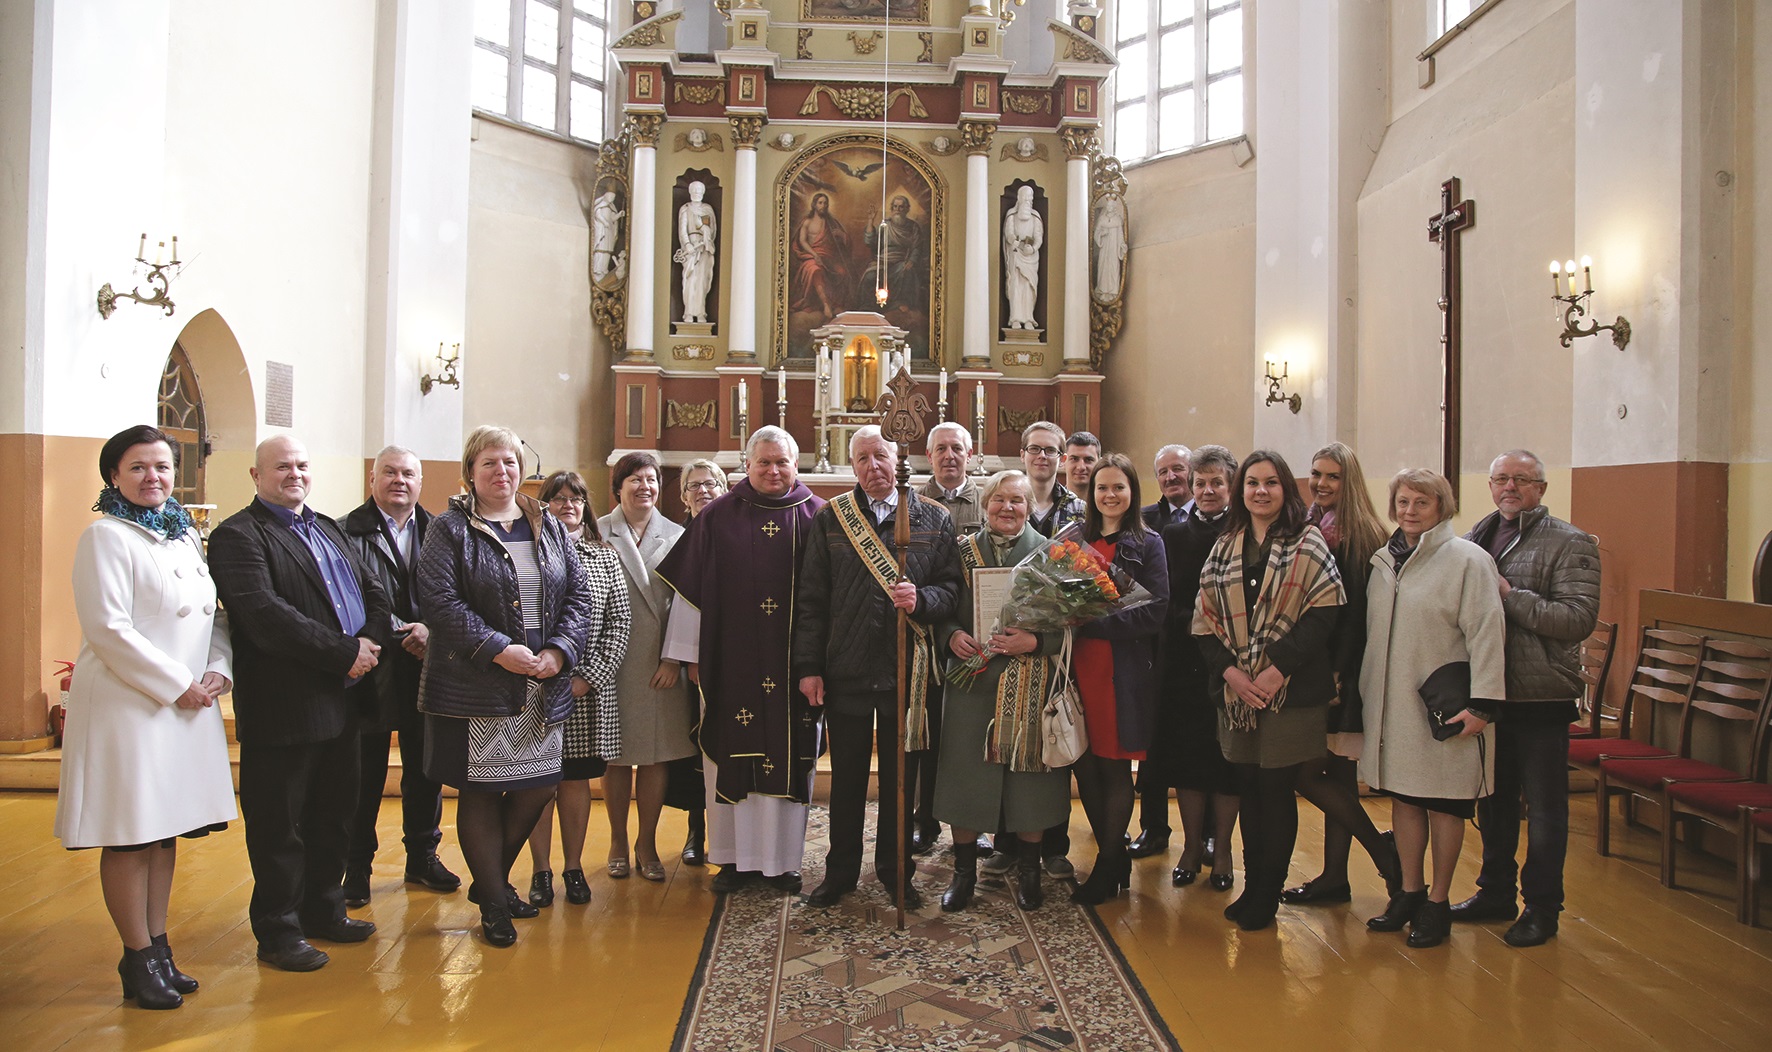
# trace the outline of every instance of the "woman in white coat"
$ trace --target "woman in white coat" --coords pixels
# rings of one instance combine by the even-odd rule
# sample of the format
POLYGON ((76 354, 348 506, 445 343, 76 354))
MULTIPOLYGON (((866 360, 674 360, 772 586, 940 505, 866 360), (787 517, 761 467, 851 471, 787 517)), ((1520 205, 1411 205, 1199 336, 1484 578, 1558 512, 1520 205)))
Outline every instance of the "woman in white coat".
POLYGON ((99 470, 105 485, 93 510, 104 514, 80 535, 73 571, 75 606, 84 637, 71 683, 54 832, 68 849, 101 847, 100 874, 105 903, 125 947, 119 971, 125 996, 145 1008, 175 1009, 199 984, 176 968, 167 939, 167 919, 178 837, 202 837, 237 817, 223 722, 214 701, 231 687, 231 649, 199 538, 189 516, 171 495, 176 462, 171 438, 146 424, 113 435, 100 451, 99 470))
POLYGON ((661 657, 674 589, 654 572, 685 530, 658 512, 657 503, 662 492, 658 459, 649 451, 625 454, 611 470, 612 488, 619 506, 597 521, 602 537, 618 554, 625 574, 632 620, 626 653, 617 673, 614 696, 620 719, 620 755, 609 757, 603 792, 611 828, 611 848, 606 870, 613 879, 628 877, 628 800, 637 801, 639 827, 633 842, 633 866, 647 881, 662 882, 666 874, 655 843, 668 777, 667 762, 691 755, 689 687, 678 662, 661 657))
POLYGON ((1401 890, 1391 897, 1385 913, 1367 922, 1374 931, 1397 931, 1410 926, 1409 946, 1423 948, 1441 944, 1450 930, 1449 892, 1467 821, 1475 815, 1475 800, 1492 792, 1494 733, 1488 726, 1505 694, 1504 665, 1505 624, 1493 559, 1482 548, 1455 535, 1450 524, 1457 503, 1447 480, 1426 468, 1401 471, 1390 483, 1390 518, 1399 525, 1386 546, 1373 554, 1368 585, 1367 644, 1361 675, 1366 735, 1359 771, 1369 787, 1391 797, 1393 830, 1402 871, 1401 890), (1452 737, 1435 738, 1428 705, 1436 704, 1452 737), (1431 835, 1432 886, 1425 886, 1424 859, 1431 835))

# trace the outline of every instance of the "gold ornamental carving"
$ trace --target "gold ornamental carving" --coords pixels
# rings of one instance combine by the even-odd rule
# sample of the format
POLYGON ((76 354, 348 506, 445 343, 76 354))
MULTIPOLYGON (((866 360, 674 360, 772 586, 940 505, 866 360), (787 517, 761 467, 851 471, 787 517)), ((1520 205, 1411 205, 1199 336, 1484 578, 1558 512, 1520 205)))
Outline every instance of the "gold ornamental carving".
POLYGON ((1084 32, 1058 22, 1048 22, 1049 30, 1065 43, 1061 51, 1063 61, 1108 65, 1117 65, 1116 60, 1110 52, 1084 32))
POLYGON ((639 114, 628 117, 632 141, 635 146, 657 147, 662 129, 663 116, 656 114, 639 114))
POLYGON ((996 121, 965 120, 960 125, 962 147, 970 154, 988 154, 992 139, 997 129, 996 121))
POLYGON ((1060 129, 1060 133, 1064 143, 1067 160, 1091 159, 1099 149, 1098 131, 1094 128, 1071 126, 1060 129))
POLYGON ((711 399, 701 403, 687 403, 668 399, 666 403, 665 427, 687 429, 712 428, 717 426, 717 401, 711 399))
POLYGON ((717 350, 715 344, 697 343, 674 345, 671 350, 672 359, 678 361, 713 361, 717 350))
POLYGON ((651 19, 635 27, 627 34, 617 40, 613 46, 617 49, 624 48, 645 48, 657 46, 663 42, 663 26, 683 19, 683 12, 675 11, 651 19))
POLYGON ((759 116, 741 116, 729 118, 733 133, 735 147, 741 149, 755 149, 760 142, 765 119, 759 116))
POLYGON ((920 63, 932 63, 934 59, 934 37, 932 32, 918 32, 917 37, 921 45, 921 50, 916 61, 920 63))
POLYGON ((1043 112, 1049 114, 1053 111, 1051 94, 1046 93, 1014 92, 1004 92, 1004 103, 1009 110, 1024 115, 1031 115, 1043 112))
POLYGON ((809 45, 813 33, 812 29, 803 27, 798 30, 797 39, 796 58, 808 60, 814 58, 809 45))
POLYGON ((726 84, 722 81, 705 82, 685 81, 676 81, 673 87, 674 102, 701 105, 717 102, 724 105, 726 96, 726 84))
POLYGON ((999 431, 1013 433, 1018 435, 1033 423, 1048 419, 1045 406, 1041 406, 1030 410, 1021 411, 999 406, 999 431))
POLYGON ((865 86, 852 86, 839 89, 816 83, 797 113, 802 116, 816 115, 820 107, 820 97, 825 95, 843 116, 852 119, 880 119, 892 104, 902 97, 908 100, 907 114, 912 118, 926 118, 930 115, 914 90, 909 87, 900 87, 887 94, 878 89, 865 86))
POLYGON ((877 48, 884 35, 881 31, 875 31, 865 34, 856 31, 852 31, 847 34, 847 38, 852 44, 856 54, 872 54, 877 48))
POLYGON ((1044 364, 1045 358, 1045 353, 1040 351, 1022 350, 1012 350, 1003 352, 1002 363, 1006 366, 1016 366, 1038 368, 1044 364))

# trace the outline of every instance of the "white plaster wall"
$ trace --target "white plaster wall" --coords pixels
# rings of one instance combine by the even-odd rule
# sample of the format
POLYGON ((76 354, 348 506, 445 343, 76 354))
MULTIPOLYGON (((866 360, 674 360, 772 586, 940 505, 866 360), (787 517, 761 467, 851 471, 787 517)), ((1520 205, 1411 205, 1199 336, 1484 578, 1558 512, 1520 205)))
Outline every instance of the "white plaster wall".
MULTIPOLYGON (((1738 313, 1740 318, 1732 376, 1734 391, 1732 461, 1772 461, 1772 426, 1768 425, 1765 407, 1772 406, 1772 299, 1764 295, 1761 285, 1772 273, 1772 78, 1764 68, 1772 59, 1772 11, 1748 4, 1743 11, 1743 52, 1736 62, 1744 89, 1738 98, 1737 146, 1740 152, 1732 172, 1738 200, 1736 218, 1738 313)), ((1772 501, 1766 501, 1756 537, 1772 527, 1772 501)))
MULTIPOLYGON (((1432 0, 1387 0, 1390 8, 1389 66, 1391 121, 1401 120, 1407 113, 1472 72, 1485 69, 1485 62, 1541 23, 1554 17, 1567 18, 1576 0, 1511 0, 1490 9, 1465 31, 1448 42, 1435 57, 1435 83, 1421 88, 1418 56, 1430 43, 1432 0)), ((1604 9, 1615 4, 1638 4, 1647 0, 1589 0, 1589 4, 1604 9)), ((1491 80, 1492 87, 1501 87, 1501 82, 1491 80)))
POLYGON ((49 4, 45 2, 0 4, 0 433, 26 432, 28 416, 39 412, 41 355, 27 355, 27 347, 34 342, 26 334, 41 323, 41 295, 32 295, 30 275, 41 270, 26 261, 41 250, 47 144, 40 134, 34 135, 33 103, 46 86, 47 62, 38 60, 40 49, 47 46, 49 4))
MULTIPOLYGON (((471 152, 467 329, 468 350, 464 350, 463 427, 492 423, 512 427, 541 453, 545 471, 575 467, 589 478, 606 478, 603 462, 612 445, 610 353, 590 314, 588 209, 595 180, 596 151, 479 119, 471 152)), ((609 503, 600 484, 593 483, 597 506, 606 510, 609 503)))

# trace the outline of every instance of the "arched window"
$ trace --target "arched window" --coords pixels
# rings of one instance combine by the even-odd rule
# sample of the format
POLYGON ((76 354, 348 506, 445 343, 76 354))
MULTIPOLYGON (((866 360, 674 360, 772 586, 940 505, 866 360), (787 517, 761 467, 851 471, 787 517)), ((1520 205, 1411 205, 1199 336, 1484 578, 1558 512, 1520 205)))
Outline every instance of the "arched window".
POLYGON ((1236 137, 1244 130, 1244 14, 1242 0, 1116 0, 1113 38, 1119 65, 1114 75, 1113 151, 1124 162, 1236 137))
POLYGON ((472 106, 478 111, 580 140, 600 143, 605 137, 605 105, 609 64, 609 0, 475 0, 475 40, 472 75, 472 106))
POLYGON ((166 362, 160 384, 157 411, 157 425, 179 444, 178 468, 172 496, 184 505, 204 503, 204 468, 208 447, 208 436, 201 389, 188 355, 181 345, 175 344, 166 362))

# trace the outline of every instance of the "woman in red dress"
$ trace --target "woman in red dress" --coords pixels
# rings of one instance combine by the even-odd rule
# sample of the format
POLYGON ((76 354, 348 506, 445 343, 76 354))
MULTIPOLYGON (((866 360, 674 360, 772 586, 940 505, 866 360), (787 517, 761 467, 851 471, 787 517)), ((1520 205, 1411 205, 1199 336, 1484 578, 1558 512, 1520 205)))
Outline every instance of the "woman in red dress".
POLYGON ((1138 475, 1129 457, 1108 452, 1092 472, 1081 539, 1105 559, 1126 571, 1157 599, 1152 603, 1105 617, 1077 628, 1073 662, 1090 741, 1088 751, 1074 766, 1080 797, 1097 844, 1097 859, 1087 879, 1073 892, 1073 902, 1101 904, 1129 885, 1130 865, 1124 838, 1132 814, 1134 795, 1130 761, 1143 759, 1153 731, 1158 690, 1157 640, 1165 618, 1169 589, 1162 538, 1143 523, 1138 475))

